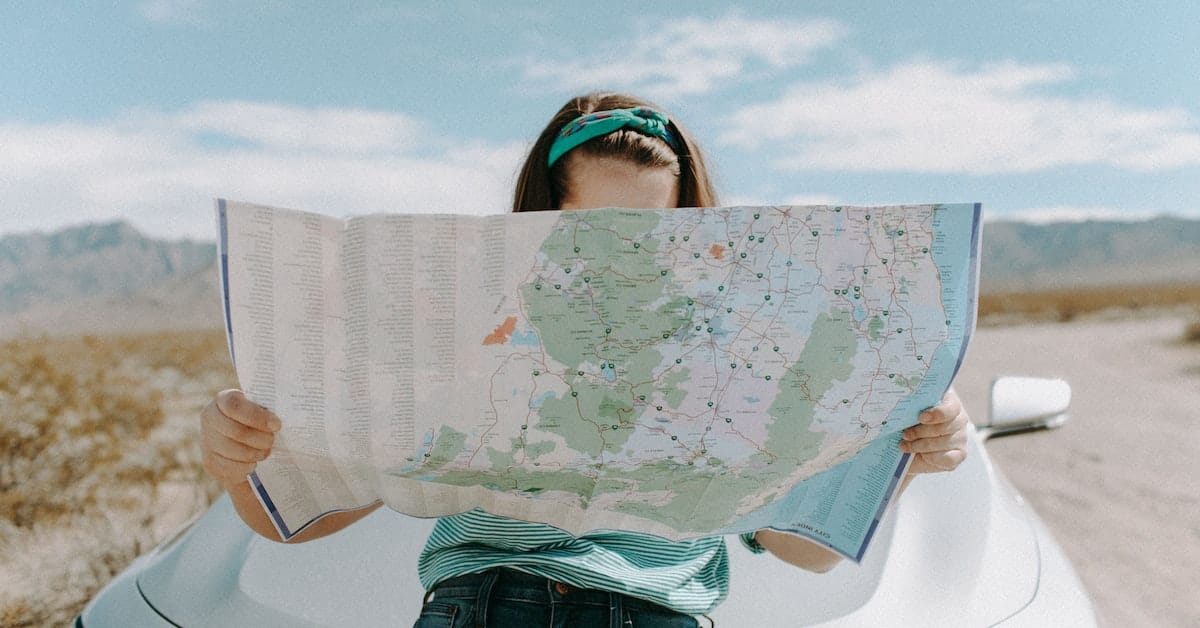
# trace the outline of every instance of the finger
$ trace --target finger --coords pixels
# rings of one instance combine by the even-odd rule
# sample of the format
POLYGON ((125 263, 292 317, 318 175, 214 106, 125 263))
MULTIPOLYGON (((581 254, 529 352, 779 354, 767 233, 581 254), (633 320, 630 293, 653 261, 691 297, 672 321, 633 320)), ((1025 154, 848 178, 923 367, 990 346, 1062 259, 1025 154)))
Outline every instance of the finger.
POLYGON ((218 410, 224 415, 247 426, 264 431, 274 432, 281 428, 281 422, 272 412, 246 398, 242 391, 234 389, 219 392, 215 401, 218 410))
POLYGON ((255 463, 266 458, 269 453, 268 449, 255 448, 240 442, 235 441, 219 434, 211 434, 204 439, 203 448, 206 451, 236 462, 245 463, 255 463))
POLYGON ((907 441, 936 437, 951 434, 964 429, 969 421, 969 417, 965 413, 961 413, 951 421, 943 423, 919 424, 904 430, 901 434, 902 438, 907 441))
POLYGON ((918 455, 910 466, 909 473, 929 473, 951 471, 958 467, 966 459, 967 451, 960 448, 948 451, 918 455))
POLYGON ((218 416, 207 419, 215 432, 231 440, 256 449, 265 450, 269 449, 273 446, 275 436, 273 432, 268 432, 257 429, 218 414, 218 416))
POLYGON ((901 452, 923 454, 965 448, 966 440, 966 432, 957 433, 931 438, 926 438, 910 441, 901 441, 900 446, 901 452))
POLYGON ((938 405, 923 411, 918 417, 919 422, 923 424, 933 424, 947 422, 952 420, 963 412, 961 402, 957 395, 951 390, 949 390, 938 405))

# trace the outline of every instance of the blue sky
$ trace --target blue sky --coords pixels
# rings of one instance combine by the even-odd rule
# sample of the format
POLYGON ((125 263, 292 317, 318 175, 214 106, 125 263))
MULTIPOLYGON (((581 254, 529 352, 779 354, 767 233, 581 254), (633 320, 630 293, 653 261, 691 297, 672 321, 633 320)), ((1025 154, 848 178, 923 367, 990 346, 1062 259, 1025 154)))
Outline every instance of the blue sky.
POLYGON ((221 197, 342 214, 382 211, 503 212, 523 150, 561 103, 575 93, 604 87, 651 97, 693 130, 711 157, 724 204, 983 202, 988 217, 1048 220, 1200 214, 1200 3, 1013 2, 1009 3, 757 2, 730 8, 721 3, 603 2, 549 10, 546 3, 315 3, 160 0, 67 8, 39 2, 6 2, 0 11, 0 235, 122 217, 156 237, 213 239, 212 198, 221 197))

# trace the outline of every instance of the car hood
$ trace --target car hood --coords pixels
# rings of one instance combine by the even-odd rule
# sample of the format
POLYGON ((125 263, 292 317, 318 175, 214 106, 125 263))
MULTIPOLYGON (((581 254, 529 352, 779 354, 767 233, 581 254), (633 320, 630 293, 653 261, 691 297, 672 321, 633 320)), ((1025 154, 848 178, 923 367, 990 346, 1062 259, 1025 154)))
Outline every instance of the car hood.
MULTIPOLYGON (((861 565, 845 561, 827 574, 814 574, 792 567, 768 555, 752 555, 730 536, 731 590, 728 599, 711 614, 717 625, 991 625, 1017 613, 1033 599, 1038 587, 1039 563, 1038 533, 1032 512, 991 465, 977 437, 973 436, 967 461, 957 471, 918 477, 886 517, 861 565)), ((276 544, 252 533, 237 517, 227 497, 223 497, 183 535, 156 550, 136 578, 140 593, 157 612, 178 625, 245 625, 268 626, 412 624, 419 612, 423 591, 416 574, 417 557, 434 523, 381 509, 339 534, 297 545, 276 544)))

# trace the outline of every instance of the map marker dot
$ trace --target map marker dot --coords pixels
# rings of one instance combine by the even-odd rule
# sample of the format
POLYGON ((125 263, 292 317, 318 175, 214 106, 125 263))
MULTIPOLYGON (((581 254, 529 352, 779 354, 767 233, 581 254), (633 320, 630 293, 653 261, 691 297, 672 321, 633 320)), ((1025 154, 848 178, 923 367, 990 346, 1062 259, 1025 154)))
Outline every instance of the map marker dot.
POLYGON ((535 284, 535 290, 541 290, 542 288, 541 284, 535 284))
POLYGON ((572 397, 576 397, 578 396, 578 392, 574 391, 572 391, 571 394, 572 397))
POLYGON ((926 247, 923 247, 922 249, 922 253, 928 253, 929 251, 930 250, 926 247))
POLYGON ((671 438, 671 440, 676 441, 678 440, 678 437, 676 435, 672 435, 671 438))
POLYGON ((765 301, 769 301, 771 299, 771 295, 765 295, 764 298, 765 301))
POLYGON ((765 378, 765 380, 770 381, 772 378, 772 376, 770 375, 766 375, 765 378))
POLYGON ((699 258, 700 256, 701 255, 697 252, 698 253, 693 253, 693 257, 695 258, 699 258))
POLYGON ((691 237, 686 235, 684 236, 683 237, 683 241, 688 242, 690 238, 691 237))
POLYGON ((756 274, 757 278, 763 278, 764 274, 760 272, 756 274))
POLYGON ((707 403, 708 407, 712 407, 714 406, 714 402, 710 401, 707 403))
POLYGON ((668 238, 670 242, 674 242, 676 238, 674 235, 673 235, 668 238))
POLYGON ((675 363, 677 364, 681 364, 682 360, 680 358, 676 358, 678 359, 675 359, 675 363))
POLYGON ((778 352, 780 349, 780 347, 778 346, 774 346, 773 349, 774 351, 778 352))
POLYGON ((581 249, 579 248, 581 247, 574 247, 574 251, 575 253, 579 253, 581 249))
POLYGON ((534 370, 533 373, 534 376, 538 376, 540 375, 540 371, 538 370, 534 370))
POLYGON ((554 284, 555 289, 561 289, 561 284, 554 284))
POLYGON ((667 270, 661 270, 660 273, 661 276, 666 276, 668 272, 667 270))
POLYGON ((725 286, 722 285, 718 286, 717 290, 720 292, 720 291, 724 291, 724 287, 725 286))
POLYGON ((726 423, 730 423, 732 422, 732 418, 730 417, 726 417, 725 420, 726 423))
POLYGON ((661 405, 657 405, 659 406, 656 406, 656 410, 658 411, 662 411, 663 407, 661 405))
POLYGON ((764 241, 764 237, 761 236, 757 238, 757 242, 759 243, 763 243, 764 241))
POLYGON ((747 257, 747 253, 743 252, 739 254, 741 259, 745 259, 747 257))
POLYGON ((636 242, 634 243, 633 244, 633 248, 638 249, 640 248, 640 243, 636 242))
POLYGON ((758 219, 760 218, 760 214, 759 213, 756 213, 752 215, 754 219, 758 219))
POLYGON ((564 273, 569 274, 571 271, 571 267, 570 269, 569 267, 564 269, 564 273))

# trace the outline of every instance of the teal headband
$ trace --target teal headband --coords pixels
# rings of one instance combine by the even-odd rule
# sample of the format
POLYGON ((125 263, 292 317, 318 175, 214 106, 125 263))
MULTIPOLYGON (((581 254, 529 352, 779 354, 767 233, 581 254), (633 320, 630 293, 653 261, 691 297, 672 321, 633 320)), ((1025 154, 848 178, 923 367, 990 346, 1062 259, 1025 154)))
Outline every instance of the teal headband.
POLYGON ((593 138, 608 134, 622 128, 627 127, 642 134, 662 139, 678 154, 679 146, 674 134, 668 129, 669 120, 665 114, 643 107, 625 108, 596 112, 578 117, 561 130, 550 149, 547 167, 552 167, 557 160, 572 149, 593 138))

